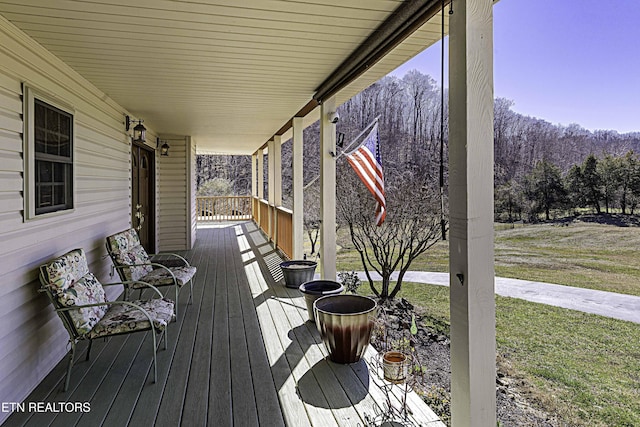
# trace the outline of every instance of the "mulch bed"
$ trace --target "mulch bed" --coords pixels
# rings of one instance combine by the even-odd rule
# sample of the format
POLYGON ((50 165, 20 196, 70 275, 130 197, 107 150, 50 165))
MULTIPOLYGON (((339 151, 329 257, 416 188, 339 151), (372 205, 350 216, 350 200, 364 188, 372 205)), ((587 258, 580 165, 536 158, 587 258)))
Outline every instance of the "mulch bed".
MULTIPOLYGON (((450 384, 451 378, 450 343, 447 325, 438 325, 423 312, 403 298, 381 303, 380 315, 387 336, 384 340, 380 333, 372 338, 372 345, 380 352, 386 343, 410 342, 417 356, 415 358, 422 367, 422 375, 413 375, 410 384, 429 405, 445 424, 450 425, 450 384), (412 315, 415 316, 417 332, 414 336, 410 332, 412 315)), ((521 379, 511 377, 508 373, 508 361, 500 360, 497 364, 496 393, 497 401, 497 417, 500 426, 558 426, 562 425, 555 417, 534 406, 523 394, 519 392, 519 388, 526 389, 521 379)))

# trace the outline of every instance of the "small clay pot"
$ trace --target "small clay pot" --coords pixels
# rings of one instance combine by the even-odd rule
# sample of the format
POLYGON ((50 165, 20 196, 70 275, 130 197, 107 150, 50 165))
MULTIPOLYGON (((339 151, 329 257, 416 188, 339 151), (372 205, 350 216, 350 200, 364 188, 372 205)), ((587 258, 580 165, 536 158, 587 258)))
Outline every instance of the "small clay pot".
POLYGON ((396 351, 388 351, 383 354, 383 367, 384 379, 395 384, 405 383, 408 373, 408 364, 407 357, 404 353, 396 351))

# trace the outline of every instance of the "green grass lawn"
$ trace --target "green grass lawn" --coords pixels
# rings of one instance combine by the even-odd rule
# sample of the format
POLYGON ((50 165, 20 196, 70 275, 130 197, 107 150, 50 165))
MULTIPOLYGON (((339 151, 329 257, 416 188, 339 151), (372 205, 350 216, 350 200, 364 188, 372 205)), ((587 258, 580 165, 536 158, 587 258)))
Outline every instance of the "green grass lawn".
MULTIPOLYGON (((531 225, 516 225, 513 229, 504 224, 496 224, 495 247, 495 271, 497 276, 560 284, 564 285, 622 293, 640 296, 640 227, 619 227, 607 225, 583 223, 576 223, 566 226, 549 224, 531 225)), ((410 270, 448 272, 448 242, 438 242, 434 247, 414 261, 410 270)), ((339 230, 338 239, 340 249, 337 255, 338 270, 363 270, 359 256, 353 248, 346 230, 339 230)))
MULTIPOLYGON (((499 368, 509 371, 510 376, 523 380, 518 389, 541 408, 558 416, 568 425, 595 426, 640 426, 640 325, 510 298, 496 297, 496 327, 499 368)), ((495 269, 498 276, 525 279, 636 295, 640 295, 640 228, 580 223, 574 223, 567 226, 547 224, 509 227, 501 224, 496 226, 495 251, 495 269)), ((449 322, 449 288, 421 284, 405 283, 400 295, 421 307, 439 324, 449 322)), ((411 270, 434 271, 448 271, 448 242, 440 242, 413 263, 411 270)), ((339 230, 338 271, 362 270, 359 256, 352 247, 346 232, 339 230)))
MULTIPOLYGON (((536 405, 557 416, 568 425, 587 426, 640 426, 640 325, 569 310, 498 296, 496 300, 496 335, 499 367, 517 380, 518 391, 536 405)), ((449 322, 449 293, 447 287, 412 283, 405 283, 400 295, 423 309, 438 324, 449 322)))

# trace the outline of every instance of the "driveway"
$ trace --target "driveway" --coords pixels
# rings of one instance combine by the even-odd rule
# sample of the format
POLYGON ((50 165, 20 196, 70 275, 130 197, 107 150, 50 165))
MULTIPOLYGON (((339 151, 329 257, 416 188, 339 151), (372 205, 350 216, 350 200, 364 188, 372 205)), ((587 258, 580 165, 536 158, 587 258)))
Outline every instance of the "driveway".
MULTIPOLYGON (((498 295, 522 299, 530 301, 595 314, 626 321, 640 323, 640 297, 603 291, 579 288, 546 283, 515 279, 495 277, 495 291, 498 295)), ((410 282, 449 286, 449 273, 423 272, 412 271, 405 274, 403 281, 410 282)), ((358 272, 359 279, 366 281, 365 272, 358 272)), ((380 280, 380 275, 372 274, 373 280, 380 280)), ((397 273, 393 273, 392 278, 397 278, 397 273)))

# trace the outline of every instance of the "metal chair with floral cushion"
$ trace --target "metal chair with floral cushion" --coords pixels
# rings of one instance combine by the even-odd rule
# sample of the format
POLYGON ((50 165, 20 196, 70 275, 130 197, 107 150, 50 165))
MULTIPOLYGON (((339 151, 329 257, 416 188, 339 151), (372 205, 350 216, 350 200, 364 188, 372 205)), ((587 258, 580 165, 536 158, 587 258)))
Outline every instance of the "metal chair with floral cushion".
MULTIPOLYGON (((131 228, 107 237, 106 246, 109 254, 121 280, 133 282, 130 288, 142 290, 144 286, 135 281, 147 283, 157 287, 168 286, 175 286, 175 310, 176 316, 179 290, 188 283, 190 284, 190 295, 189 302, 192 302, 193 286, 193 278, 197 270, 196 267, 190 266, 186 259, 175 253, 148 254, 140 242, 139 237, 135 229, 131 228), (173 258, 172 263, 164 261, 155 261, 152 257, 160 254, 164 259, 173 258)), ((129 288, 125 288, 125 299, 128 298, 129 288)))
POLYGON ((119 285, 123 283, 101 284, 89 270, 85 254, 82 249, 75 249, 59 257, 40 267, 41 291, 47 294, 69 335, 71 349, 64 387, 64 392, 68 389, 77 343, 82 340, 89 340, 86 359, 89 361, 92 339, 143 331, 152 331, 154 374, 154 383, 157 379, 157 360, 156 356, 157 342, 156 333, 161 333, 164 337, 164 349, 167 345, 167 326, 174 318, 174 302, 164 298, 160 292, 152 286, 139 282, 138 286, 145 286, 154 290, 160 297, 147 300, 125 301, 107 301, 104 286, 119 285))

